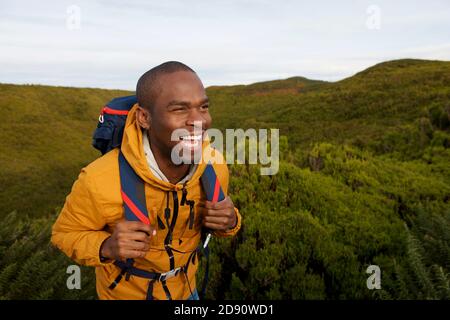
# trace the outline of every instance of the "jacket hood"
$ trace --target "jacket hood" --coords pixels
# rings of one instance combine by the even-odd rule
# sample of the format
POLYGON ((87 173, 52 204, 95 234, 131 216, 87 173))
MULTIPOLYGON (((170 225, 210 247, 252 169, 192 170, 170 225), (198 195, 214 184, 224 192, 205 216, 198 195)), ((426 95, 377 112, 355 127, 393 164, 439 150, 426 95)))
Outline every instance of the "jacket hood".
MULTIPOLYGON (((129 112, 127 118, 124 130, 123 138, 121 146, 121 150, 124 156, 137 175, 142 178, 145 182, 155 186, 165 191, 176 190, 182 190, 182 184, 173 184, 169 182, 166 182, 154 176, 148 165, 143 146, 143 136, 141 128, 137 122, 136 117, 137 104, 135 104, 129 112)), ((211 155, 211 145, 208 137, 202 142, 202 155, 201 160, 196 169, 193 175, 186 185, 187 188, 200 178, 203 173, 211 155)), ((216 149, 214 152, 218 152, 216 149)))

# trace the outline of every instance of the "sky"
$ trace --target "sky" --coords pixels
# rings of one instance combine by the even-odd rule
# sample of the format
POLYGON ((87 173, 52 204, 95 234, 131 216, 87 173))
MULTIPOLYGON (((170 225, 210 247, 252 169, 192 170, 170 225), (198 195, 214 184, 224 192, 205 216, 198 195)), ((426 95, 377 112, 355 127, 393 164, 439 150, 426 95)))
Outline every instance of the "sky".
POLYGON ((149 0, 43 1, 0 0, 0 83, 37 84, 134 90, 137 80, 144 72, 165 61, 176 60, 187 64, 198 73, 205 86, 243 84, 298 76, 329 81, 338 81, 382 61, 404 58, 450 60, 450 0, 409 1, 361 0, 326 1, 274 0, 195 0, 149 0))

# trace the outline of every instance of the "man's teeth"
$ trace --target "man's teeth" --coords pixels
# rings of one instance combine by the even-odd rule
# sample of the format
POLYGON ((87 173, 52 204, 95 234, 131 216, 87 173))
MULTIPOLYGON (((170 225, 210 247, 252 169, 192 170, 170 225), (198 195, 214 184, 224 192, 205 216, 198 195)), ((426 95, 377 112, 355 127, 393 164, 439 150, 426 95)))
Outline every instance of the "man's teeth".
POLYGON ((203 135, 190 135, 186 136, 181 136, 180 139, 183 140, 197 141, 201 140, 202 136, 203 135))

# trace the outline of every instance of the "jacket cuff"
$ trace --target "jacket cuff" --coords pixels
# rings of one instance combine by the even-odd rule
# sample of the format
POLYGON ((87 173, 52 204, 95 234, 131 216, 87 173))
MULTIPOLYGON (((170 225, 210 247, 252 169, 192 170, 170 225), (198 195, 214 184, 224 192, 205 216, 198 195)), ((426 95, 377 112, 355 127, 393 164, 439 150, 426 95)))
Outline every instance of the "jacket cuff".
POLYGON ((93 266, 102 266, 110 264, 115 260, 109 259, 105 261, 104 262, 101 258, 100 251, 103 244, 111 235, 110 233, 103 231, 99 231, 101 232, 98 232, 97 238, 93 247, 93 249, 95 253, 94 257, 93 266))
POLYGON ((101 242, 99 249, 99 260, 102 265, 105 265, 113 262, 113 259, 104 257, 101 255, 101 251, 105 242, 112 236, 110 234, 108 237, 101 242))
POLYGON ((236 234, 239 230, 241 227, 241 222, 242 218, 240 214, 238 209, 235 206, 234 210, 236 215, 236 225, 232 228, 225 231, 215 231, 214 234, 215 236, 220 237, 230 237, 236 235, 236 234))

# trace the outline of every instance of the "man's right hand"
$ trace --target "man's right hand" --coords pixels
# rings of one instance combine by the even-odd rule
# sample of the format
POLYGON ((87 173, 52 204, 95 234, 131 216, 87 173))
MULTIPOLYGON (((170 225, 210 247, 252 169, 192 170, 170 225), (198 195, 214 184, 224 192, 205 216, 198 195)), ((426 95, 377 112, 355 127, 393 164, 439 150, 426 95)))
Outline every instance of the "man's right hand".
POLYGON ((150 247, 150 237, 156 235, 156 231, 154 227, 137 221, 131 221, 121 220, 116 226, 111 236, 104 241, 101 247, 100 253, 102 257, 115 260, 125 260, 129 258, 144 258, 150 247))

